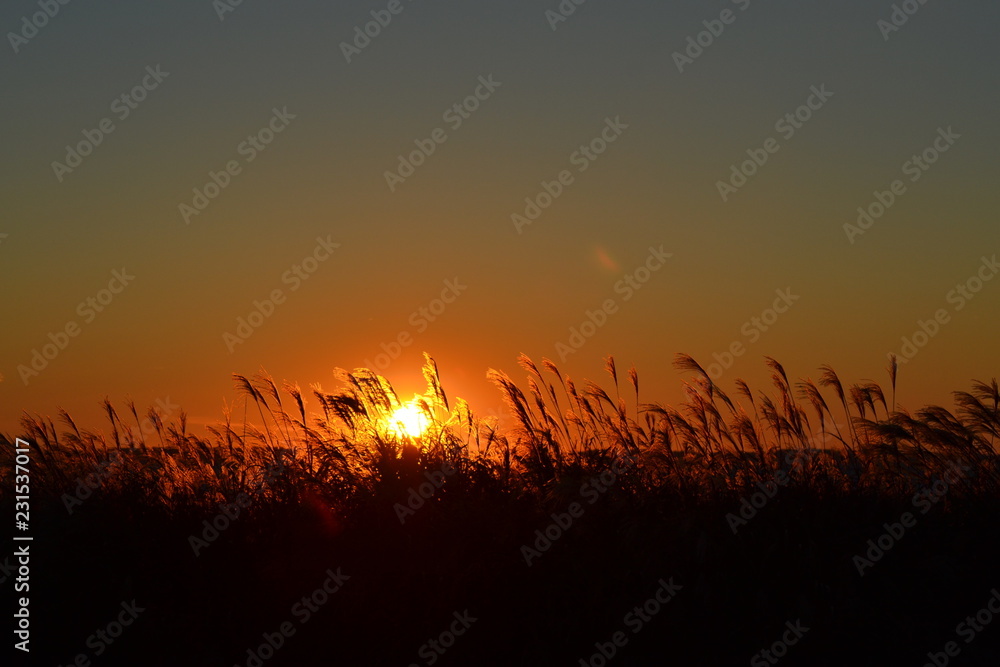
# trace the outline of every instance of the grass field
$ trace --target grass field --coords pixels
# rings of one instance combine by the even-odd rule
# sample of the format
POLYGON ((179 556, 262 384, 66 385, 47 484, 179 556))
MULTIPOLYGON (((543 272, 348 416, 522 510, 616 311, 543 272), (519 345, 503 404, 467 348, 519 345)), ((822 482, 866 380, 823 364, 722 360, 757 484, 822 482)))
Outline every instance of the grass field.
MULTIPOLYGON (((773 387, 758 393, 739 380, 724 392, 692 358, 679 354, 675 366, 686 374, 685 401, 676 407, 644 401, 636 369, 621 372, 609 357, 605 383, 575 383, 549 361, 518 360, 528 375, 521 385, 499 371, 488 372, 510 411, 506 429, 446 394, 432 358, 425 359, 426 394, 402 402, 386 380, 365 369, 338 372, 341 388, 334 393, 279 386, 267 375, 234 378, 241 400, 206 433, 189 433, 185 419, 105 403, 107 422, 100 430, 82 428, 69 416, 25 415, 18 436, 29 443, 32 550, 32 657, 47 664, 141 665, 771 665, 993 665, 1000 664, 1000 630, 987 606, 1000 583, 1000 458, 1000 394, 996 379, 956 392, 952 408, 928 406, 912 412, 895 405, 896 365, 891 359, 885 388, 873 382, 845 383, 826 366, 817 380, 793 380, 770 358, 773 387)), ((14 435, 2 439, 3 516, 14 516, 14 435)), ((3 587, 15 582, 14 558, 6 558, 3 587)))

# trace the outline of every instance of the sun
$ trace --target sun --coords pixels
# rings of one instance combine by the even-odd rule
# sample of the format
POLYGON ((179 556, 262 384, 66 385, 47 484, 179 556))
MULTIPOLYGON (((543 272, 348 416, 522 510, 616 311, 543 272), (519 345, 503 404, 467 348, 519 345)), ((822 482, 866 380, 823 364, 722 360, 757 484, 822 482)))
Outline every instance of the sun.
POLYGON ((418 398, 403 405, 393 412, 389 419, 389 429, 392 434, 399 437, 419 438, 425 433, 429 425, 429 419, 418 403, 418 398))

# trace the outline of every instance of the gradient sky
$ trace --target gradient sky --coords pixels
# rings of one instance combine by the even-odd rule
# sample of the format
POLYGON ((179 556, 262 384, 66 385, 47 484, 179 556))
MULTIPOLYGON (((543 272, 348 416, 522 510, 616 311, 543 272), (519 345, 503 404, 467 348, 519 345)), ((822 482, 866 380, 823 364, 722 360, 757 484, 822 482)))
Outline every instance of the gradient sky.
POLYGON ((681 376, 670 365, 675 352, 688 352, 707 365, 737 341, 746 348, 719 380, 726 389, 740 376, 765 389, 764 355, 776 356, 796 379, 829 362, 847 379, 885 379, 886 356, 942 308, 948 320, 900 373, 899 402, 913 409, 927 402, 950 404, 950 392, 1000 372, 1000 279, 992 280, 959 310, 948 292, 977 274, 983 257, 999 252, 997 175, 1000 6, 987 0, 926 3, 886 40, 877 23, 893 14, 892 2, 653 2, 589 0, 553 30, 545 13, 559 2, 401 1, 401 12, 348 64, 340 46, 388 2, 244 1, 221 20, 212 3, 70 2, 15 51, 9 41, 38 3, 14 0, 0 8, 3 141, 1 249, 4 326, 0 341, 0 430, 14 431, 22 409, 51 414, 63 406, 86 425, 99 426, 97 402, 132 397, 141 408, 165 399, 186 409, 193 423, 212 423, 235 396, 230 375, 265 368, 276 378, 334 388, 333 367, 358 368, 402 333, 413 340, 384 372, 403 394, 421 390, 421 351, 438 359, 446 389, 488 413, 501 403, 484 376, 491 366, 522 379, 517 353, 561 360, 556 346, 609 298, 618 310, 560 366, 575 378, 603 379, 603 355, 639 369, 645 401, 679 401, 681 376), (276 288, 287 300, 232 354, 222 337, 276 288), (725 202, 716 184, 771 136, 781 148, 725 202), (391 192, 384 174, 438 127, 448 136, 413 174, 391 192), (907 188, 888 211, 851 244, 843 228, 898 178, 907 188), (574 179, 532 225, 517 230, 510 217, 567 168, 574 179), (187 225, 178 208, 232 159, 241 172, 187 225), (80 333, 26 385, 17 370, 71 321, 80 333), (52 167, 106 117, 116 128, 60 182, 52 167), (736 18, 680 73, 673 56, 727 8, 736 18), (961 136, 915 183, 903 171, 904 162, 933 144, 941 127, 961 136), (341 245, 296 291, 281 277, 313 251, 319 236, 341 245), (136 278, 90 322, 76 309, 123 268, 136 278), (629 126, 585 172, 570 157, 600 134, 608 117, 629 126), (789 139, 776 130, 776 121, 806 102, 814 85, 834 93, 789 139), (454 131, 442 113, 474 92, 482 75, 502 84, 454 131), (661 246, 672 255, 628 301, 614 286, 661 246), (276 107, 296 116, 251 163, 238 146, 269 123, 276 107), (148 65, 169 74, 122 120, 111 103, 142 81, 148 65), (781 288, 800 298, 754 342, 743 327, 771 306, 781 288), (426 328, 410 318, 455 279, 468 287, 426 328))

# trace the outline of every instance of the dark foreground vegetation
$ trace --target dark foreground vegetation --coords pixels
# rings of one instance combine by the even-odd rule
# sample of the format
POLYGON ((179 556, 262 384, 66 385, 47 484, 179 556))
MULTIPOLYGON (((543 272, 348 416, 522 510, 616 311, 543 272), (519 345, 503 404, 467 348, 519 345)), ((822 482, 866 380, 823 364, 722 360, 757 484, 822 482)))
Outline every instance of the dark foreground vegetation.
MULTIPOLYGON (((1000 582, 1000 394, 995 380, 955 394, 955 408, 927 407, 912 414, 895 406, 896 365, 890 364, 890 395, 872 381, 845 387, 829 367, 813 381, 792 382, 772 359, 773 389, 756 395, 740 380, 730 397, 689 357, 679 356, 678 368, 692 373, 680 408, 640 402, 635 370, 621 376, 610 358, 608 391, 590 382, 579 388, 547 360, 541 370, 525 357, 526 391, 499 372, 490 373, 508 404, 514 425, 505 432, 447 400, 432 360, 424 368, 429 390, 416 405, 430 423, 421 438, 396 434, 390 423, 400 401, 384 379, 364 370, 341 374, 343 389, 333 394, 314 389, 309 408, 297 386, 278 387, 268 376, 235 377, 247 407, 201 436, 188 433, 184 420, 106 406, 109 422, 103 432, 86 431, 63 413, 59 422, 26 414, 20 437, 31 444, 31 655, 11 652, 26 665, 101 665, 650 665, 1000 665, 1000 616, 987 608, 1000 582)), ((14 437, 2 438, 3 517, 14 516, 14 437)), ((15 598, 16 558, 7 557, 0 575, 15 598)))

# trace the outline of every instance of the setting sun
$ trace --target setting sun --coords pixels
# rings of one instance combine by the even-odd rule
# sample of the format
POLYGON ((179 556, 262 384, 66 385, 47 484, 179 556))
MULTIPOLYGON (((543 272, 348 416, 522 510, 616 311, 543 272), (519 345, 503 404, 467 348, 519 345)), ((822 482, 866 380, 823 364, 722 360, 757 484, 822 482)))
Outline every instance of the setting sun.
POLYGON ((419 438, 425 433, 429 425, 429 419, 419 404, 419 398, 415 396, 413 400, 403 405, 394 412, 389 419, 389 428, 391 433, 398 437, 419 438))

